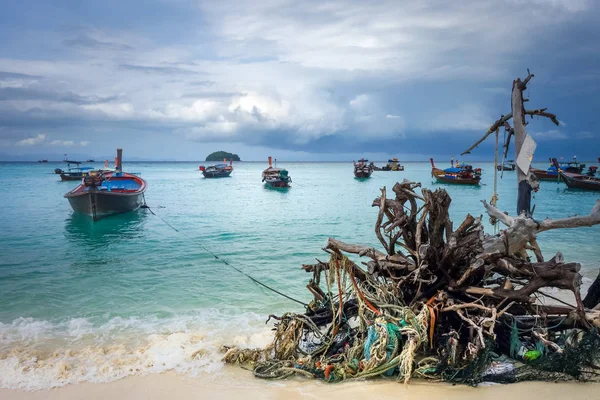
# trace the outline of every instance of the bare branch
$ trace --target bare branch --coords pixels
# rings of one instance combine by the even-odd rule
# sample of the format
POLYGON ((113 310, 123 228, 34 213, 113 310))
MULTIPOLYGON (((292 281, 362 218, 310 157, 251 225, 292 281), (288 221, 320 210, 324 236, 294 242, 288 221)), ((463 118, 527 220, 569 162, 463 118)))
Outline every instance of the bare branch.
POLYGON ((594 225, 600 224, 600 199, 598 199, 595 205, 588 216, 576 216, 562 219, 554 220, 547 219, 540 223, 538 231, 540 232, 549 230, 553 229, 566 228, 574 228, 586 226, 590 227, 594 225))
POLYGON ((484 200, 482 200, 482 202, 489 216, 497 219, 505 225, 507 226, 511 226, 514 221, 514 217, 512 217, 506 214, 484 200))
POLYGON ((525 114, 533 117, 534 116, 540 116, 548 118, 556 125, 559 126, 560 122, 558 120, 556 115, 555 114, 544 112, 548 109, 546 108, 541 108, 543 109, 531 110, 525 110, 525 114))
POLYGON ((479 140, 473 145, 460 155, 470 154, 471 151, 484 141, 487 137, 493 133, 498 129, 503 126, 512 118, 512 113, 502 116, 493 124, 492 124, 488 130, 480 140, 479 140))

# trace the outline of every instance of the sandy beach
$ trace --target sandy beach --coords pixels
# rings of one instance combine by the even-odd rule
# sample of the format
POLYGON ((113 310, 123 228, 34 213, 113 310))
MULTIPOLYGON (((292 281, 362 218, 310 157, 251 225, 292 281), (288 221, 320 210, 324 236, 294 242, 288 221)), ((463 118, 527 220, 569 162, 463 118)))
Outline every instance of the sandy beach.
POLYGON ((301 380, 267 381, 254 378, 250 372, 233 367, 227 367, 221 374, 203 374, 195 378, 169 373, 130 377, 108 383, 89 383, 70 385, 61 388, 29 392, 24 391, 0 389, 0 399, 5 400, 50 400, 59 399, 63 400, 80 399, 94 400, 117 399, 171 399, 175 400, 224 398, 229 399, 284 399, 288 400, 310 398, 320 399, 333 398, 342 398, 346 400, 401 398, 407 400, 441 399, 452 400, 488 399, 493 400, 528 397, 530 399, 577 399, 582 400, 598 398, 599 384, 574 382, 570 383, 528 382, 506 385, 484 385, 475 388, 461 385, 453 385, 417 380, 413 380, 406 386, 395 381, 380 380, 349 382, 338 384, 301 380))

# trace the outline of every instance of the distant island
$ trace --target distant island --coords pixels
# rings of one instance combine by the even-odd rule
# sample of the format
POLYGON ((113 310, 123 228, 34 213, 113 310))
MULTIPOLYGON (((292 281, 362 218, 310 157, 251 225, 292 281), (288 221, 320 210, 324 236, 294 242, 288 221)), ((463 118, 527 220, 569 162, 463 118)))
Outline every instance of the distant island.
POLYGON ((214 152, 207 156, 205 161, 221 161, 224 159, 236 161, 241 161, 238 155, 236 154, 230 153, 223 151, 216 151, 218 152, 214 152))

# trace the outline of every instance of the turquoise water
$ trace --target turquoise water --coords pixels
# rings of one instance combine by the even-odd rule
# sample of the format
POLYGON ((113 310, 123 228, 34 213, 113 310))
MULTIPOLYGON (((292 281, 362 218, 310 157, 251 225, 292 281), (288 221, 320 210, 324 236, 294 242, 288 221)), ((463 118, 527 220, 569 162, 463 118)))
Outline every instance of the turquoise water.
MULTIPOLYGON (((326 256, 321 249, 330 235, 344 241, 378 245, 372 228, 378 211, 370 206, 382 186, 389 187, 406 177, 430 188, 445 187, 452 197, 451 217, 457 227, 467 213, 482 215, 481 199, 490 199, 493 189, 493 165, 485 162, 481 188, 432 184, 429 163, 407 163, 405 172, 374 172, 371 179, 360 181, 353 178, 351 163, 278 163, 289 170, 294 186, 284 191, 265 188, 260 181, 264 163, 237 163, 231 178, 203 179, 195 163, 128 163, 125 170, 139 172, 149 185, 145 200, 159 218, 144 209, 94 222, 87 217, 73 214, 64 194, 79 183, 61 182, 57 175, 48 174, 60 164, 0 164, 0 295, 0 387, 38 389, 84 381, 103 382, 129 375, 173 370, 190 374, 220 371, 219 344, 260 345, 268 341, 269 327, 263 323, 269 313, 300 309, 298 305, 261 287, 212 257, 202 247, 206 247, 254 277, 306 302, 310 299, 305 287, 309 277, 300 266, 326 256), (180 231, 174 232, 161 218, 180 231)), ((600 265, 600 226, 542 233, 538 239, 547 258, 561 250, 566 259, 581 262, 584 277, 594 278, 600 265)), ((562 183, 544 182, 534 199, 536 219, 563 217, 589 213, 600 194, 567 189, 562 183)), ((516 199, 516 173, 507 171, 498 185, 499 207, 514 215, 516 199)), ((488 232, 494 232, 485 217, 488 232)))

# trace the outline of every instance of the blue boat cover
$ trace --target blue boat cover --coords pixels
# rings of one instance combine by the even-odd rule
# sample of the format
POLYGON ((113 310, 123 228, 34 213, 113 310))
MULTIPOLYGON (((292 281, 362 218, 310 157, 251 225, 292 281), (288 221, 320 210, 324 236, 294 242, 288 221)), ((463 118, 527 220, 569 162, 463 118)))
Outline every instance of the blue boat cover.
POLYGON ((464 169, 458 168, 448 168, 443 170, 445 171, 443 172, 450 173, 458 173, 462 171, 464 169))

